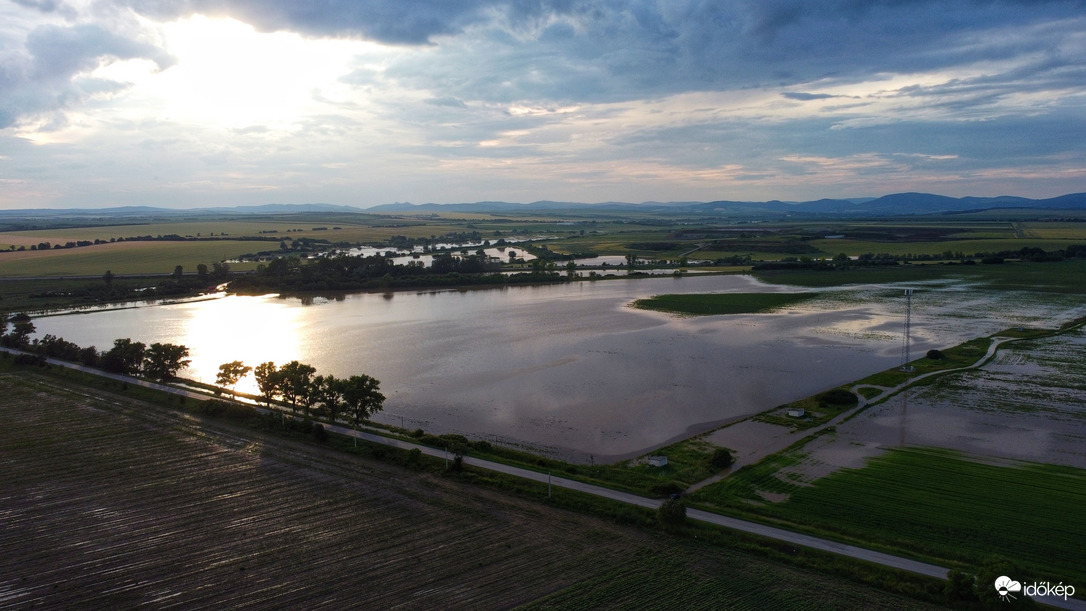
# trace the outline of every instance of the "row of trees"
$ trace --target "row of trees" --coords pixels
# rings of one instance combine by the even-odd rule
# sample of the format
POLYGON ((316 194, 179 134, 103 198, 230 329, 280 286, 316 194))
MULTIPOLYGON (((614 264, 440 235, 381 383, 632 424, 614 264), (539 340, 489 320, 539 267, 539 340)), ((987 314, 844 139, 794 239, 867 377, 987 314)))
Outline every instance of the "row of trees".
POLYGON ((216 383, 233 391, 239 381, 252 372, 255 378, 262 397, 268 405, 278 397, 290 404, 292 410, 296 411, 300 408, 307 418, 318 409, 334 423, 341 415, 347 415, 356 427, 363 421, 382 409, 385 397, 379 390, 379 381, 367 375, 354 375, 347 378, 337 378, 332 375, 318 375, 314 367, 296 360, 279 366, 270 361, 259 364, 254 368, 246 365, 241 361, 234 361, 220 365, 216 383))
POLYGON ((149 345, 126 338, 115 340, 112 348, 101 353, 94 346, 84 347, 48 333, 39 339, 28 339, 36 330, 28 315, 19 314, 10 318, 0 315, 0 344, 45 357, 54 358, 102 369, 109 372, 130 375, 142 375, 149 378, 165 381, 176 377, 176 373, 190 364, 189 350, 186 346, 169 343, 153 343, 149 345), (11 333, 7 332, 9 321, 13 321, 11 333))
POLYGON ((353 256, 339 254, 304 261, 296 257, 281 257, 259 266, 255 273, 234 277, 230 290, 243 293, 274 291, 282 292, 335 291, 402 286, 482 284, 502 284, 524 282, 552 282, 562 280, 553 262, 533 264, 530 272, 508 275, 500 274, 500 264, 478 254, 455 256, 448 254, 436 255, 431 266, 414 261, 403 264, 396 264, 392 258, 381 255, 353 256))
MULTIPOLYGON (((221 364, 215 383, 233 391, 239 381, 253 372, 264 401, 269 404, 278 397, 289 403, 293 411, 301 409, 307 418, 318 408, 333 421, 346 414, 356 426, 383 408, 385 397, 380 391, 379 381, 367 375, 355 375, 345 378, 338 378, 332 375, 318 375, 314 367, 295 360, 280 366, 271 361, 262 363, 254 368, 237 361, 221 364)), ((118 374, 142 376, 163 381, 175 378, 177 373, 191 363, 187 346, 168 343, 153 343, 149 345, 127 338, 117 339, 108 351, 100 352, 93 346, 84 348, 74 343, 49 334, 40 339, 28 340, 36 330, 28 315, 20 314, 10 317, 0 314, 0 344, 47 357, 74 362, 118 374)))

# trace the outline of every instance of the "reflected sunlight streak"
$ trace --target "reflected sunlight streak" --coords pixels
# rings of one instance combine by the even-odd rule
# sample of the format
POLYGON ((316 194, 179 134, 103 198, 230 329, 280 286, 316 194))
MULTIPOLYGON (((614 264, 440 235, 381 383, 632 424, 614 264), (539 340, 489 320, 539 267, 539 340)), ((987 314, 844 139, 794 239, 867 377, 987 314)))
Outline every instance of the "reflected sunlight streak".
MULTIPOLYGON (((219 365, 239 359, 252 368, 264 361, 273 361, 280 365, 299 358, 302 348, 303 309, 291 306, 272 297, 234 297, 195 304, 185 325, 182 343, 192 348, 191 363, 183 376, 214 385, 219 365)), ((258 390, 255 379, 251 373, 237 383, 236 391, 257 394, 258 390)))

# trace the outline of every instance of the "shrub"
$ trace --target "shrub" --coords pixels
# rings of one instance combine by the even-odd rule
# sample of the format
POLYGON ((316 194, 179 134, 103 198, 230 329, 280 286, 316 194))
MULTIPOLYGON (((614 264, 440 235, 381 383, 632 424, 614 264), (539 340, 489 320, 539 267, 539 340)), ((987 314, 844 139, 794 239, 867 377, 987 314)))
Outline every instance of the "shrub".
POLYGON ((657 511, 657 523, 666 528, 677 527, 684 525, 686 518, 686 504, 684 500, 680 498, 670 498, 662 502, 657 511))
POLYGON ((248 405, 229 403, 227 407, 225 415, 228 418, 240 420, 248 419, 256 416, 257 413, 254 407, 248 405))
POLYGON ((680 494, 686 489, 680 483, 673 481, 653 484, 647 488, 650 495, 658 497, 667 497, 680 494))
POLYGON ((854 405, 858 402, 855 394, 843 388, 835 388, 819 394, 816 398, 821 406, 832 405, 854 405))
POLYGON ((722 448, 717 448, 709 459, 710 466, 718 470, 728 469, 733 464, 734 459, 729 450, 722 448))
POLYGON ((329 435, 321 423, 317 423, 312 426, 312 434, 315 440, 319 443, 328 443, 329 435))
POLYGON ((456 434, 443 434, 439 436, 441 440, 443 440, 451 445, 459 445, 468 446, 470 442, 467 438, 462 435, 456 434))
POLYGON ((927 358, 933 360, 942 360, 946 358, 945 354, 942 351, 935 349, 929 350, 926 354, 927 358))
POLYGON ((204 414, 212 416, 219 416, 226 412, 227 408, 227 404, 221 400, 215 399, 210 399, 205 401, 201 404, 200 409, 204 414))
POLYGON ((19 365, 45 367, 47 364, 45 357, 34 354, 17 354, 13 360, 13 364, 19 365))

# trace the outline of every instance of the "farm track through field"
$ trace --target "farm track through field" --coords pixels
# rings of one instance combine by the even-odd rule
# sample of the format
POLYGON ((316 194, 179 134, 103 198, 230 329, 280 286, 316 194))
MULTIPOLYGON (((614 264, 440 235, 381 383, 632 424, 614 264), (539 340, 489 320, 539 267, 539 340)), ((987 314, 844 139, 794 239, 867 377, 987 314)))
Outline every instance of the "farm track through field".
POLYGON ((132 399, 57 385, 49 377, 0 375, 0 439, 4 477, 0 484, 0 608, 129 608, 145 604, 157 608, 508 608, 560 593, 565 604, 599 606, 611 599, 590 603, 595 582, 626 578, 646 586, 626 594, 626 604, 659 608, 691 602, 715 608, 740 599, 746 608, 840 608, 842 601, 863 602, 867 608, 915 608, 922 605, 857 584, 780 565, 734 551, 610 523, 422 473, 199 418, 132 399), (681 583, 712 583, 693 594, 668 584, 675 577, 681 583), (668 568, 657 587, 649 586, 661 566, 668 568), (722 579, 740 589, 717 587, 722 579))

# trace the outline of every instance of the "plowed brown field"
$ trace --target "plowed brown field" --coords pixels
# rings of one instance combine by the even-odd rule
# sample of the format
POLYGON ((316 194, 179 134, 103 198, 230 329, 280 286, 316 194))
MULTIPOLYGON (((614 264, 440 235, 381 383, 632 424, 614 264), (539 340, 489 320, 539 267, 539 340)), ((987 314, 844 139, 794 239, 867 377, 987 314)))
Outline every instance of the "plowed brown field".
POLYGON ((20 374, 0 377, 0 608, 306 608, 457 608, 490 609, 533 603, 542 607, 743 608, 915 608, 917 603, 867 587, 787 567, 756 557, 548 507, 423 473, 199 419, 166 408, 72 386, 58 387, 56 379, 20 374))

